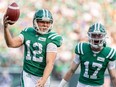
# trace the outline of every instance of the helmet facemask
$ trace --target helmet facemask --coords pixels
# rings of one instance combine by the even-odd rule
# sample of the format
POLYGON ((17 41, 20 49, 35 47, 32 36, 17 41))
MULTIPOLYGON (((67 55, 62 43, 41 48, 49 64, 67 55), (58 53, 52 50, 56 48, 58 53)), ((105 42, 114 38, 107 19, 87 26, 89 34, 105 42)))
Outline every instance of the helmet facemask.
MULTIPOLYGON (((50 30, 51 32, 51 30, 53 26, 53 24, 51 22, 49 27, 40 26, 39 27, 37 23, 38 19, 35 19, 34 22, 34 26, 36 31, 41 34, 47 34, 50 30), (43 30, 42 32, 40 28, 43 28, 43 30)), ((43 20, 42 19, 42 21, 43 21, 43 20)))
POLYGON ((93 45, 94 48, 98 48, 103 47, 103 45, 105 42, 106 37, 104 36, 107 34, 101 33, 88 33, 89 39, 89 41, 92 47, 93 45))

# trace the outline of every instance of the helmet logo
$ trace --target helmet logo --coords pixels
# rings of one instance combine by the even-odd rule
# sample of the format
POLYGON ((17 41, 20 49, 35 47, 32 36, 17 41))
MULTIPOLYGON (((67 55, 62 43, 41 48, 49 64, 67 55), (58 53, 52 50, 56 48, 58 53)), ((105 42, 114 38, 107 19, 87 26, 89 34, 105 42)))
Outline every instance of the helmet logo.
POLYGON ((46 17, 42 17, 42 21, 50 21, 50 18, 46 17))

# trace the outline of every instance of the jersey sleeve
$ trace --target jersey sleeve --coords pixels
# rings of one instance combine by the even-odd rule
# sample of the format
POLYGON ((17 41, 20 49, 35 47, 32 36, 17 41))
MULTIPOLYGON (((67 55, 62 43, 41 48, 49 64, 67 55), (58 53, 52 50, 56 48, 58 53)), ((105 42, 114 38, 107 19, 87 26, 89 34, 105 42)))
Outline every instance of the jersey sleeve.
POLYGON ((27 37, 27 33, 28 34, 32 35, 30 33, 34 31, 33 28, 29 27, 24 29, 20 32, 20 33, 19 37, 21 38, 23 43, 25 42, 25 37, 27 37))
POLYGON ((112 61, 116 60, 116 50, 112 48, 106 48, 109 50, 106 56, 106 58, 107 58, 111 61, 112 61))
POLYGON ((57 52, 57 46, 55 44, 51 43, 50 42, 47 46, 47 52, 57 52))
POLYGON ((79 55, 80 55, 84 54, 83 49, 83 44, 85 43, 78 43, 75 48, 75 53, 79 55))
POLYGON ((27 31, 29 28, 27 28, 23 29, 20 33, 20 34, 24 35, 27 31))
POLYGON ((19 37, 20 37, 23 43, 24 43, 25 38, 25 34, 26 34, 28 28, 23 29, 20 33, 19 37))
POLYGON ((24 29, 23 29, 20 34, 21 34, 25 35, 28 31, 28 33, 34 32, 34 29, 32 27, 28 27, 24 29))
POLYGON ((23 29, 20 33, 19 36, 24 44, 24 40, 25 32, 27 28, 23 29))
POLYGON ((53 43, 54 44, 58 47, 60 47, 62 44, 63 39, 62 36, 55 33, 53 34, 52 34, 48 37, 49 43, 53 43))

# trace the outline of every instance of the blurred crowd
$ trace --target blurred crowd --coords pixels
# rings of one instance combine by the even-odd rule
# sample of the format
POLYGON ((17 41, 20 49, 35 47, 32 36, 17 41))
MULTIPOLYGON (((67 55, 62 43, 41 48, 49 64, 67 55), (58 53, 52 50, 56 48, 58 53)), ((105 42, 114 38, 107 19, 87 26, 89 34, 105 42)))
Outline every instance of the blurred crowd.
POLYGON ((116 0, 0 0, 0 71, 4 70, 3 69, 3 68, 7 68, 10 72, 18 72, 21 70, 23 58, 23 46, 19 48, 9 48, 7 47, 4 39, 3 28, 3 22, 2 24, 3 17, 8 5, 12 2, 14 1, 17 2, 20 8, 20 12, 21 12, 19 20, 10 28, 12 35, 17 35, 21 32, 20 31, 27 27, 32 26, 33 26, 32 22, 34 13, 37 9, 44 8, 48 9, 52 12, 54 19, 53 31, 55 31, 62 35, 64 40, 63 43, 62 47, 59 50, 59 51, 55 65, 55 67, 53 71, 53 75, 55 75, 55 78, 59 80, 62 77, 69 67, 74 55, 74 48, 76 44, 77 43, 81 41, 87 41, 88 37, 87 36, 87 31, 90 25, 94 22, 100 22, 106 27, 107 33, 107 44, 113 47, 114 48, 116 48, 116 29, 115 31, 116 25, 116 0))

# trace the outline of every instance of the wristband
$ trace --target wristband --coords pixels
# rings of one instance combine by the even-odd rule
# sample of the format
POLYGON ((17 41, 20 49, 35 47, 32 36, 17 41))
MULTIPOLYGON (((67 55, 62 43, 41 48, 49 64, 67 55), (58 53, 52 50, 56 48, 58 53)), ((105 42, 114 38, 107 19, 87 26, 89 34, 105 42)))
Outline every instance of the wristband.
POLYGON ((64 87, 68 82, 66 80, 62 79, 58 87, 64 87))

